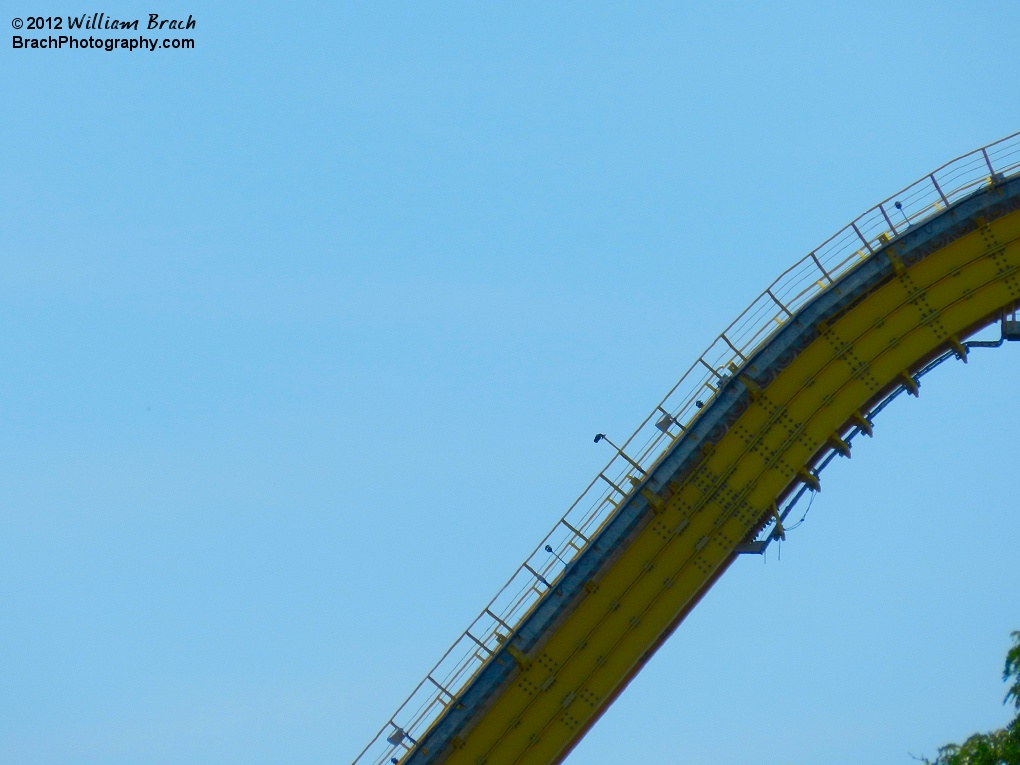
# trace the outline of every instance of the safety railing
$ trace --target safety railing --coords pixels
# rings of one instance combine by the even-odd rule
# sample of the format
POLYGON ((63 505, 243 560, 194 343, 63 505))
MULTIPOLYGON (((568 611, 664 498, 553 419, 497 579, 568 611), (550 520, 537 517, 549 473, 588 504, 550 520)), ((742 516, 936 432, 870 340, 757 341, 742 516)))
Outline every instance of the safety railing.
POLYGON ((628 439, 614 451, 614 455, 501 590, 433 668, 355 760, 353 765, 383 765, 399 761, 442 715, 481 668, 517 628, 572 561, 614 514, 624 499, 690 425, 727 379, 800 308, 887 242, 985 186, 1020 173, 1020 133, 1014 134, 949 162, 865 212, 783 273, 709 346, 628 439))

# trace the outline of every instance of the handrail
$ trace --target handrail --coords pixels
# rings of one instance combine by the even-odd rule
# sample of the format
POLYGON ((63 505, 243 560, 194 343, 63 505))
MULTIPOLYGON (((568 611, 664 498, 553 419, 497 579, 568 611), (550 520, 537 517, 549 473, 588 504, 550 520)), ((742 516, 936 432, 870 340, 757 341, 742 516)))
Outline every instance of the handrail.
POLYGON ((608 521, 633 487, 652 469, 718 390, 721 382, 738 370, 794 313, 841 276, 884 245, 982 187, 1020 173, 1020 131, 953 160, 869 209, 781 274, 764 292, 743 311, 692 365, 626 441, 465 632, 460 636, 354 761, 353 765, 383 765, 401 757, 424 735, 513 631, 519 626, 568 565, 608 521))

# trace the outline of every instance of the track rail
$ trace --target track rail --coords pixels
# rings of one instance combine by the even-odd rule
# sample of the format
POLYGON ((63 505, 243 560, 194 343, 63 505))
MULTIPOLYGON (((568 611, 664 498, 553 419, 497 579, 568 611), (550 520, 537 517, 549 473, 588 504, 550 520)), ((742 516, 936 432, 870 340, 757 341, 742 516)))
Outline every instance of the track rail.
MULTIPOLYGON (((483 668, 513 649, 510 639, 560 581, 567 567, 578 560, 596 538, 618 514, 621 506, 708 409, 724 387, 807 305, 840 279, 887 247, 963 200, 1020 174, 1020 137, 1018 133, 951 161, 867 211, 787 270, 746 309, 695 362, 627 440, 490 603, 433 668, 355 760, 353 765, 381 765, 413 759, 420 743, 448 714, 483 668)), ((808 487, 806 483, 790 495, 784 508, 776 514, 781 525, 808 487)), ((906 388, 900 384, 883 392, 882 402, 906 388)), ((831 450, 812 472, 814 476, 833 456, 831 450)), ((871 426, 861 423, 845 440, 871 426)), ((937 357, 942 360, 953 355, 949 351, 937 357)), ((771 533, 759 544, 767 546, 771 533)))

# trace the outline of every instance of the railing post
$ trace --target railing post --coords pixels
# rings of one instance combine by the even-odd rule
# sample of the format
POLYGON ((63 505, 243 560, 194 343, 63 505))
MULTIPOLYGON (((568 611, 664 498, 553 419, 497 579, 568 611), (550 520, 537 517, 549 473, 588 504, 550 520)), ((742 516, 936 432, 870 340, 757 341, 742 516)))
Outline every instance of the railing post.
POLYGON ((887 223, 890 227, 894 235, 899 233, 896 228, 891 219, 885 210, 884 204, 879 204, 879 208, 883 215, 887 223))
POLYGON ((853 229, 870 253, 873 255, 874 251, 868 241, 863 235, 856 224, 856 221, 850 224, 853 229))
POLYGON ((463 633, 477 645, 491 656, 493 652, 482 642, 469 631, 463 633))
MULTIPOLYGON (((741 362, 746 361, 746 357, 741 353, 726 336, 724 332, 720 337, 731 349, 740 358, 741 362)), ((824 274, 824 269, 822 269, 822 270, 824 274)))
POLYGON ((524 566, 536 579, 547 587, 551 586, 548 580, 546 580, 544 576, 537 571, 526 562, 525 561, 524 566))
POLYGON ((933 174, 932 173, 929 177, 939 194, 944 204, 948 207, 949 202, 938 183, 933 174))
POLYGON ((834 282, 831 276, 823 266, 820 261, 817 257, 815 252, 811 252, 810 256, 813 261, 818 268, 828 280, 830 284, 834 282))
POLYGON ((789 318, 792 318, 793 315, 783 303, 772 293, 771 288, 765 291, 773 301, 786 313, 789 318))
POLYGON ((589 541, 589 539, 583 535, 580 531, 568 522, 567 522, 565 518, 561 519, 560 523, 568 528, 571 532, 584 541, 586 545, 589 541))
POLYGON ((484 612, 490 616, 511 633, 513 632, 513 628, 488 608, 486 608, 484 612))
POLYGON ((995 176, 995 171, 990 161, 990 159, 987 153, 986 148, 982 147, 981 151, 991 176, 995 176))
POLYGON ((616 491, 625 497, 628 494, 625 491, 611 480, 603 472, 598 475, 616 491))
POLYGON ((451 700, 454 698, 454 694, 453 694, 447 689, 437 681, 430 674, 426 677, 433 685, 443 693, 447 695, 451 700))

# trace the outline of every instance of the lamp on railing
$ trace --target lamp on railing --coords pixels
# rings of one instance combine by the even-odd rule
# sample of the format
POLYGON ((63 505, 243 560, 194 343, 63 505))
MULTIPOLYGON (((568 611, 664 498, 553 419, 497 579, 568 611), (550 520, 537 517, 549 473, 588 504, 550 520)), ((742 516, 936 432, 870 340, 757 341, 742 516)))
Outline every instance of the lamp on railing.
POLYGON ((621 448, 614 443, 603 433, 597 433, 594 438, 594 444, 604 440, 617 451, 617 453, 643 474, 645 474, 645 470, 636 462, 623 452, 621 448))
POLYGON ((546 552, 551 554, 559 560, 565 566, 567 565, 567 561, 566 561, 558 554, 554 550, 550 544, 546 544, 544 548, 546 552))
POLYGON ((896 201, 893 206, 898 210, 899 210, 904 219, 908 226, 911 225, 910 221, 903 210, 902 202, 896 201))

